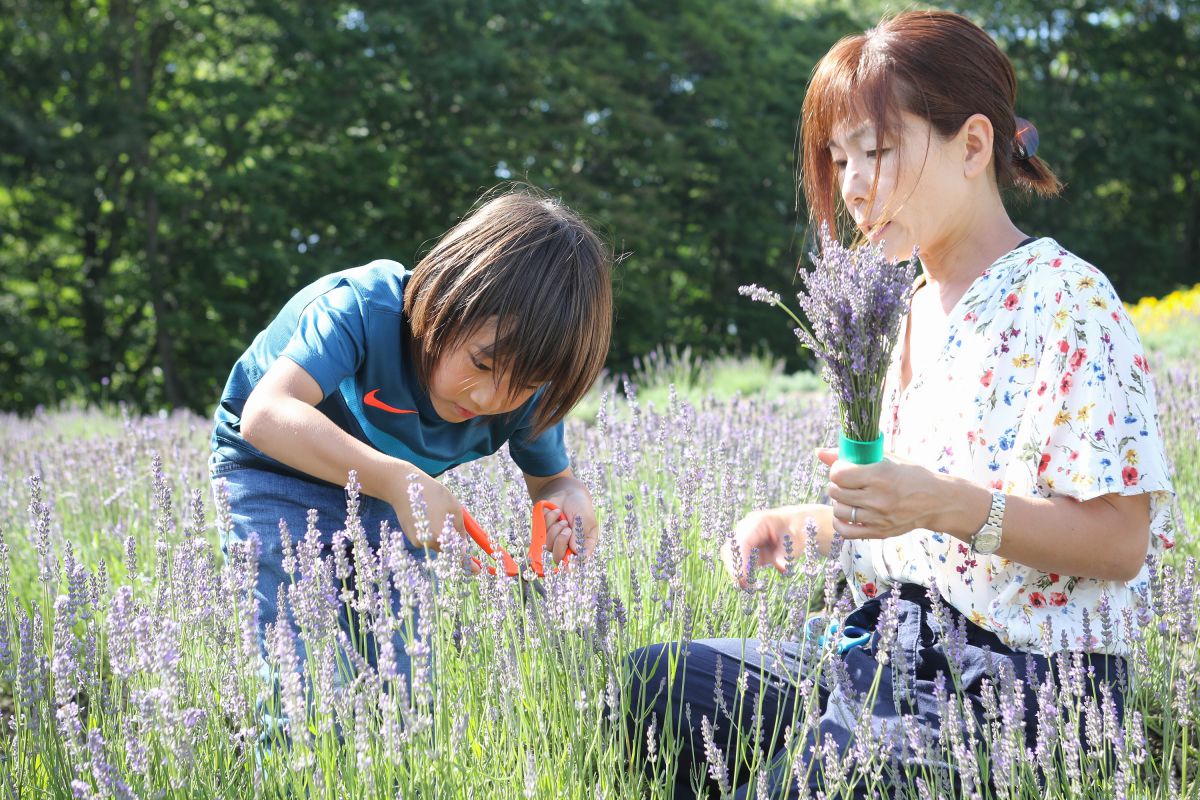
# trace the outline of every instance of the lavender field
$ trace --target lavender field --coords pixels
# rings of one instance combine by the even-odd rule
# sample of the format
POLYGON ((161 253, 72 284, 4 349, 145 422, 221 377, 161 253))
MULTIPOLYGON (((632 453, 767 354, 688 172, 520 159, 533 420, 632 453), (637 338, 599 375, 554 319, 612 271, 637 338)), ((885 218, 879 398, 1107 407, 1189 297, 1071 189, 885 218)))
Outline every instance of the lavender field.
MULTIPOLYGON (((831 439, 829 405, 793 398, 683 401, 671 393, 661 408, 609 394, 594 419, 571 421, 568 433, 576 471, 593 488, 602 527, 600 552, 580 568, 547 578, 545 599, 524 600, 519 585, 460 568, 468 544, 452 540, 441 557, 422 563, 408 557, 392 530, 372 552, 355 517, 311 520, 309 530, 284 531, 294 548, 290 622, 272 632, 270 668, 282 677, 277 700, 263 698, 251 596, 253 560, 243 551, 224 559, 216 542, 226 509, 211 499, 206 470, 208 421, 191 415, 137 418, 95 411, 0 417, 0 622, 0 792, 9 797, 246 797, 612 798, 668 796, 676 751, 653 744, 659 719, 625 729, 623 657, 637 646, 669 640, 742 635, 777 643, 801 639, 811 616, 848 610, 836 569, 798 550, 791 575, 761 574, 759 586, 736 590, 716 559, 721 540, 752 507, 817 500, 824 480, 813 468, 812 448, 831 439), (354 607, 374 632, 397 624, 383 593, 399 587, 403 606, 420 608, 411 688, 397 680, 386 652, 372 669, 354 654, 348 671, 337 656, 355 647, 337 636, 339 606, 354 607), (313 557, 316 531, 337 532, 345 557, 323 561, 313 557), (308 668, 297 673, 290 637, 300 635, 309 650, 308 668), (652 775, 630 765, 649 745, 652 775), (286 736, 270 719, 288 719, 286 736)), ((878 759, 879 737, 869 736, 828 774, 867 778, 873 797, 1196 797, 1200 791, 1200 697, 1195 529, 1200 525, 1200 370, 1175 367, 1158 372, 1162 422, 1177 474, 1179 545, 1153 568, 1152 596, 1141 616, 1094 621, 1103 636, 1123 627, 1135 643, 1123 724, 1108 702, 1085 701, 1080 669, 1065 662, 1063 684, 1039 687, 1037 748, 1025 747, 1021 688, 997 681, 986 726, 948 727, 943 740, 913 743, 958 766, 956 777, 878 759)), ((518 552, 529 525, 528 499, 509 459, 494 457, 449 474, 448 485, 482 523, 518 552)), ((743 754, 744 773, 714 776, 735 787, 764 765, 755 741, 731 741, 718 719, 711 746, 743 754)), ((790 724, 794 741, 817 716, 802 706, 790 724)), ((830 664, 830 652, 813 648, 809 680, 830 664)), ((962 719, 950 684, 945 714, 962 719)))

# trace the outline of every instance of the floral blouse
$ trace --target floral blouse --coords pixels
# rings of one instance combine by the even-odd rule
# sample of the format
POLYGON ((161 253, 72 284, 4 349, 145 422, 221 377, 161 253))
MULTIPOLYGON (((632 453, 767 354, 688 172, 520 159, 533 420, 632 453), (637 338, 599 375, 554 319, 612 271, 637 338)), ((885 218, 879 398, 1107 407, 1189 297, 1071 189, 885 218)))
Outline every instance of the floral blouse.
MULTIPOLYGON (((1112 286, 1103 274, 1047 237, 1009 251, 974 282, 951 313, 945 346, 939 358, 901 390, 898 347, 884 387, 883 433, 888 451, 946 473, 1018 496, 1067 496, 1082 501, 1109 493, 1150 493, 1150 553, 1173 547, 1172 485, 1158 426, 1154 388, 1140 341, 1112 286)), ((1125 654, 1123 612, 1147 602, 1148 568, 1126 583, 1046 573, 998 556, 978 555, 959 539, 927 529, 884 540, 846 542, 842 560, 858 603, 874 595, 886 580, 936 586, 945 601, 1016 649, 1044 652, 1066 648, 1125 654)))

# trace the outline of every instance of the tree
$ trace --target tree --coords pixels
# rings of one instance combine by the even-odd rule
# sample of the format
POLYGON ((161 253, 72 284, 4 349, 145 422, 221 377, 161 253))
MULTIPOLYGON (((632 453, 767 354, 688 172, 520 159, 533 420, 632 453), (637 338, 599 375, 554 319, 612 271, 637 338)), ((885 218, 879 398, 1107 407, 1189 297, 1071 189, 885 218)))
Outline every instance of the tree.
MULTIPOLYGON (((619 370, 660 343, 690 344, 700 354, 768 348, 801 364, 790 332, 735 293, 741 282, 787 288, 811 238, 796 202, 793 148, 799 111, 811 66, 837 38, 871 24, 861 3, 669 0, 647 5, 626 0, 371 0, 353 5, 291 0, 113 0, 109 2, 4 0, 0 21, 0 408, 22 410, 69 400, 122 399, 141 409, 175 406, 211 409, 232 362, 291 293, 320 274, 384 257, 411 264, 487 190, 509 177, 547 188, 593 221, 625 256, 616 272, 617 321, 610 366, 619 370)), ((1104 268, 1130 299, 1195 279, 1198 169, 1189 149, 1198 132, 1196 3, 1076 3, 1065 10, 1038 0, 1009 3, 959 2, 1006 47, 1023 81, 1019 110, 1039 124, 1044 155, 1068 182, 1065 199, 1017 206, 1017 218, 1032 231, 1050 234, 1104 268)))

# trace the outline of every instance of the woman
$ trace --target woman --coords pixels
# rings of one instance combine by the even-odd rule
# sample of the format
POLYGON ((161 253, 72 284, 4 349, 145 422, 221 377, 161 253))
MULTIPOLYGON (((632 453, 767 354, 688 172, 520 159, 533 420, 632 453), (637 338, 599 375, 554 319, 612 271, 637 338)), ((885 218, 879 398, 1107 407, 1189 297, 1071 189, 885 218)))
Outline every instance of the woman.
MULTIPOLYGON (((837 460, 834 449, 818 452, 829 470, 828 504, 758 510, 740 521, 724 551, 726 564, 739 582, 748 579, 739 554, 757 553, 754 563, 786 567, 786 554, 814 523, 820 551, 829 556, 834 539, 857 609, 840 623, 865 628, 870 640, 839 655, 838 681, 819 680, 819 720, 786 749, 784 731, 802 697, 794 676, 800 661, 761 655, 755 641, 717 640, 644 648, 631 656, 634 741, 644 740, 648 720, 683 737, 676 797, 693 797, 695 772, 724 783, 733 742, 758 715, 769 770, 732 782, 740 797, 824 787, 821 751, 843 755, 853 747, 861 700, 869 697, 866 731, 914 730, 927 740, 941 732, 950 677, 981 720, 985 677, 1023 681, 1026 743, 1035 744, 1039 722, 1032 686, 1055 674, 1055 653, 1077 652, 1096 680, 1089 688, 1121 717, 1125 646, 1122 623, 1146 599, 1148 554, 1172 546, 1171 484, 1157 424, 1155 398, 1140 342, 1107 278, 1051 239, 1029 237, 1010 220, 1001 198, 1006 188, 1056 195, 1060 183, 1035 153, 1039 138, 1031 125, 1015 117, 1016 81, 1012 66, 987 34, 960 15, 910 11, 837 43, 817 66, 804 101, 802 127, 803 183, 814 225, 851 221, 859 234, 899 259, 918 247, 922 269, 885 388, 883 432, 889 456, 868 467, 837 460), (884 667, 902 658, 906 673, 884 667), (719 721, 719 737, 701 726, 719 721)), ((912 764, 922 751, 894 738, 893 763, 912 764)))

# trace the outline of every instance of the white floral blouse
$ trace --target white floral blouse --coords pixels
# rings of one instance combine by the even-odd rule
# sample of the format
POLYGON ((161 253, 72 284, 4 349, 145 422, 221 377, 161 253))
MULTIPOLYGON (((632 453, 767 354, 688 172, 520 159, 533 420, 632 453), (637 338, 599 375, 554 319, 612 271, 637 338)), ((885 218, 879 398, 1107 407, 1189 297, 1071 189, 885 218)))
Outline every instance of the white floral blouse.
MULTIPOLYGON (((1014 249, 996 262, 975 281, 952 312, 943 353, 901 393, 898 347, 884 389, 883 430, 887 451, 943 472, 1018 496, 1067 496, 1082 501, 1108 493, 1151 493, 1150 553, 1173 547, 1172 485, 1157 422, 1155 394, 1141 342, 1112 286, 1103 274, 1047 237, 1014 249)), ((937 586, 944 599, 983 628, 996 632, 1009 647, 1040 652, 1064 648, 1125 654, 1123 611, 1147 602, 1147 567, 1129 584, 1041 572, 1001 557, 976 554, 959 539, 935 531, 917 530, 887 540, 846 542, 842 560, 858 603, 875 595, 887 580, 937 586)))

